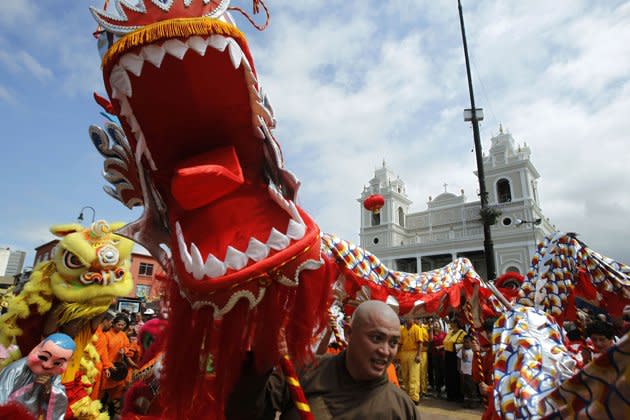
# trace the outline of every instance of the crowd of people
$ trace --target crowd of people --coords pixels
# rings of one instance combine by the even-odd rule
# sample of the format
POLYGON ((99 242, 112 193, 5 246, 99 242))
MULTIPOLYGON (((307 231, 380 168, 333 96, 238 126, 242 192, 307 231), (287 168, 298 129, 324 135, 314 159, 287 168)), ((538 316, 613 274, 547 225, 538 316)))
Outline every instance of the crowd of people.
POLYGON ((104 314, 95 333, 96 337, 95 346, 100 358, 100 364, 97 368, 101 375, 96 379, 91 396, 94 400, 100 400, 107 409, 112 418, 121 412, 123 395, 130 384, 133 370, 139 368, 143 350, 139 337, 142 326, 148 321, 156 316, 155 311, 147 308, 142 314, 138 312, 131 314, 126 311, 117 313, 110 310, 104 314))
MULTIPOLYGON (((414 403, 421 404, 422 398, 431 397, 460 403, 463 408, 473 408, 489 404, 488 397, 492 394, 494 357, 491 343, 493 328, 497 318, 487 318, 477 336, 455 316, 443 319, 432 317, 402 320, 400 348, 395 363, 401 386, 414 403)), ((565 342, 578 361, 577 369, 582 367, 605 351, 630 330, 629 314, 622 318, 611 318, 605 314, 595 314, 588 310, 579 311, 579 322, 565 322, 563 326, 565 335, 565 342)))

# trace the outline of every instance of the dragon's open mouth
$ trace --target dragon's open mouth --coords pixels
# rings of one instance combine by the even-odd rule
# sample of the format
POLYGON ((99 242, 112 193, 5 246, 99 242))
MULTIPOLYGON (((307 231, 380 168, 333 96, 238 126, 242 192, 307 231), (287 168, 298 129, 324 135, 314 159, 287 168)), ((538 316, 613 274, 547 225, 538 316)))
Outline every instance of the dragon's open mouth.
POLYGON ((283 168, 282 157, 269 131, 276 123, 259 87, 244 38, 229 36, 229 24, 213 20, 212 25, 182 37, 155 40, 106 56, 104 69, 107 88, 127 133, 131 133, 136 161, 150 171, 153 183, 169 209, 169 218, 176 265, 192 276, 186 281, 199 290, 210 290, 251 275, 281 259, 275 255, 296 253, 316 236, 316 229, 308 216, 299 210, 293 200, 297 181, 285 183, 288 172, 283 168), (209 33, 208 27, 219 28, 221 33, 209 33))

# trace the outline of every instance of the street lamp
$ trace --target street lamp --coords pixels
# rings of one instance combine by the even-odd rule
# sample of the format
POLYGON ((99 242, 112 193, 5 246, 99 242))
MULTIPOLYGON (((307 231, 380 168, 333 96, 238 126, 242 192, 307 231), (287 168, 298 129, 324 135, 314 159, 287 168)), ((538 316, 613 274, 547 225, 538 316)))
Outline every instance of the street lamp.
POLYGON ((533 220, 525 220, 516 218, 515 220, 515 224, 516 226, 520 226, 526 224, 530 224, 532 228, 534 247, 535 249, 537 243, 536 238, 536 232, 535 227, 541 224, 542 223, 542 219, 541 218, 537 218, 533 220))
POLYGON ((94 223, 95 219, 95 210, 93 207, 89 206, 84 206, 80 211, 80 213, 77 219, 78 221, 82 222, 84 219, 83 212, 85 209, 89 209, 92 210, 92 223, 94 223))
POLYGON ((485 184, 485 177, 483 163, 483 157, 479 129, 479 121, 483 120, 483 109, 475 107, 475 102, 472 82, 465 29, 461 1, 458 0, 458 5, 462 38, 468 83, 471 108, 464 110, 464 121, 472 123, 474 142, 475 147, 481 211, 484 235, 484 251, 486 263, 487 279, 493 281, 496 276, 496 270, 494 254, 494 248, 491 235, 491 226, 496 219, 491 216, 492 210, 488 205, 488 195, 485 184))
POLYGON ((531 224, 532 226, 533 229, 534 227, 535 226, 539 225, 542 223, 542 219, 540 218, 538 218, 532 221, 517 219, 519 218, 515 219, 515 224, 518 226, 525 224, 531 224))

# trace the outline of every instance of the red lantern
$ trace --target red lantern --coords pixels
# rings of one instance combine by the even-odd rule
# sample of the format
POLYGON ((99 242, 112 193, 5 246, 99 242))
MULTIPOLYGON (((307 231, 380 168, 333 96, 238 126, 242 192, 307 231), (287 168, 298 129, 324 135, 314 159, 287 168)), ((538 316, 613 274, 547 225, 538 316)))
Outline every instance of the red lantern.
POLYGON ((380 209, 384 206, 384 197, 379 194, 373 194, 366 198, 363 203, 364 207, 368 210, 374 213, 379 213, 380 209))

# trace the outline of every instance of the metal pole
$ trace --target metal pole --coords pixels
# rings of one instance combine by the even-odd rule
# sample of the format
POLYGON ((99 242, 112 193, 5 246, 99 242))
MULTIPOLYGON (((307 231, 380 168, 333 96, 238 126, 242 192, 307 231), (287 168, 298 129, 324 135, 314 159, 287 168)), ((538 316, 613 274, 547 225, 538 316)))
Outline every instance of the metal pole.
POLYGON ((80 211, 80 213, 77 219, 77 220, 82 222, 83 220, 83 211, 87 209, 93 210, 92 211, 92 223, 94 223, 95 219, 95 210, 93 207, 89 206, 84 206, 80 211))
MULTIPOLYGON (((458 0, 458 4, 463 45, 464 49, 465 59, 472 116, 472 122, 476 157, 480 194, 481 210, 482 214, 488 207, 488 196, 485 185, 485 177, 483 165, 483 158, 479 130, 478 119, 476 111, 467 45, 461 0, 458 0)), ((484 234, 484 250, 488 280, 494 280, 496 277, 496 273, 493 244, 491 236, 491 226, 489 222, 486 218, 482 218, 484 234)))

